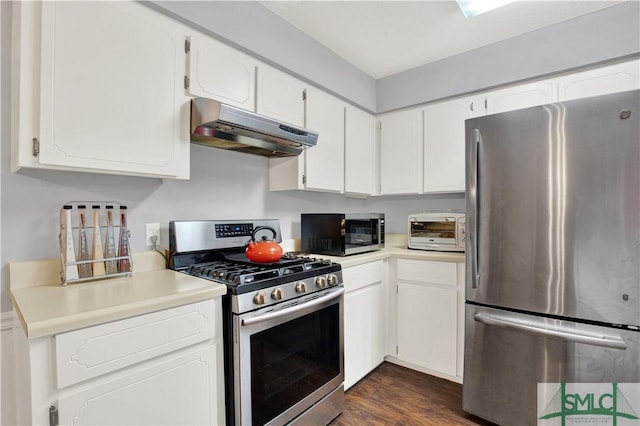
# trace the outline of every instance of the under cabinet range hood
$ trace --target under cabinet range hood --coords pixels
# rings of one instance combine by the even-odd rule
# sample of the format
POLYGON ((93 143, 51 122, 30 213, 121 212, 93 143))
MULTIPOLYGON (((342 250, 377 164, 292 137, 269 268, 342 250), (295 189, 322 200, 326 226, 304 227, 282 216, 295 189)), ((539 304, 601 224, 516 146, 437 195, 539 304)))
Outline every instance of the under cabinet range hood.
POLYGON ((191 142, 203 145, 240 152, 272 157, 286 157, 299 155, 304 149, 315 145, 318 138, 317 132, 288 124, 283 122, 213 100, 205 98, 193 98, 191 102, 191 142))

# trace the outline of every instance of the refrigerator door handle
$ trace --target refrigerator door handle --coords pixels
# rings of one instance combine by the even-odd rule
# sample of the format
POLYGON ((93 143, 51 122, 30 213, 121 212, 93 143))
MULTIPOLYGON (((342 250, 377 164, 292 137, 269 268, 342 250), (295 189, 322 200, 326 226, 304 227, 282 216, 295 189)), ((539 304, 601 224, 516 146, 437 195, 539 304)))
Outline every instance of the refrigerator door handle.
POLYGON ((472 274, 471 279, 471 288, 474 289, 478 288, 479 280, 480 279, 479 272, 478 234, 479 230, 478 220, 479 210, 479 203, 480 199, 479 194, 479 153, 481 138, 479 129, 473 129, 473 141, 471 145, 471 169, 468 192, 469 204, 468 202, 469 210, 468 212, 470 224, 470 233, 469 237, 471 245, 471 251, 473 255, 471 259, 472 264, 471 269, 472 274))
POLYGON ((540 335, 544 337, 549 337, 567 341, 573 343, 580 343, 614 349, 627 350, 627 345, 624 340, 617 337, 600 334, 599 335, 578 333, 571 329, 562 327, 554 327, 552 328, 536 324, 530 321, 521 321, 503 318, 493 315, 479 313, 474 316, 474 320, 487 325, 518 330, 540 335))

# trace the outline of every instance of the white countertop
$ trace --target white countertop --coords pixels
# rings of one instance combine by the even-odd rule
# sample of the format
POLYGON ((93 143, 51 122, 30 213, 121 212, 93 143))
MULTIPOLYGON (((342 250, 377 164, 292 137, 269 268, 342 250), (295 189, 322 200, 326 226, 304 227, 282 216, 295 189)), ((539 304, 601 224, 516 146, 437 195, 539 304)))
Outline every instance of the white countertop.
MULTIPOLYGON (((465 252, 443 252, 409 249, 407 246, 407 237, 403 234, 387 234, 384 249, 361 254, 352 255, 343 257, 319 255, 313 254, 314 257, 329 259, 334 262, 339 263, 344 268, 383 259, 398 258, 436 261, 465 263, 465 252)), ((282 243, 285 251, 300 251, 300 244, 299 240, 289 240, 282 243)))
MULTIPOLYGON (((55 259, 38 261, 13 263, 9 265, 10 276, 9 283, 11 300, 28 338, 35 338, 59 333, 187 304, 226 295, 226 286, 164 268, 164 258, 154 251, 134 254, 134 274, 130 277, 121 277, 61 286, 60 281, 60 261, 55 259)), ((315 256, 332 260, 345 268, 379 260, 394 258, 455 262, 465 262, 465 254, 458 252, 439 252, 408 249, 405 235, 392 234, 387 236, 385 249, 346 257, 315 256)), ((299 241, 291 240, 283 242, 284 251, 299 250, 299 241)))
POLYGON ((60 260, 54 260, 11 263, 9 267, 10 275, 10 295, 14 308, 28 338, 35 338, 59 333, 196 302, 221 296, 226 293, 226 286, 166 269, 162 257, 153 251, 133 255, 134 272, 131 277, 121 277, 61 286, 60 282, 60 260))

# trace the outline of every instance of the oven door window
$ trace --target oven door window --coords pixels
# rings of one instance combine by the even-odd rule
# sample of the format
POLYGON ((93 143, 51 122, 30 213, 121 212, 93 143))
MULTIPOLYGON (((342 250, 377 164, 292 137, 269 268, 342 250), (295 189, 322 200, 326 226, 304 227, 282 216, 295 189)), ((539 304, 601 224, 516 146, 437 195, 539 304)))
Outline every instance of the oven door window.
POLYGON ((346 228, 345 243, 349 246, 367 246, 375 244, 378 244, 378 219, 374 220, 347 220, 345 228, 346 228))
POLYGON ((435 221, 431 222, 411 222, 411 237, 418 238, 426 238, 451 239, 455 239, 455 221, 435 221))
POLYGON ((325 308, 265 330, 251 336, 251 380, 252 424, 262 426, 340 374, 339 305, 334 304, 325 308))

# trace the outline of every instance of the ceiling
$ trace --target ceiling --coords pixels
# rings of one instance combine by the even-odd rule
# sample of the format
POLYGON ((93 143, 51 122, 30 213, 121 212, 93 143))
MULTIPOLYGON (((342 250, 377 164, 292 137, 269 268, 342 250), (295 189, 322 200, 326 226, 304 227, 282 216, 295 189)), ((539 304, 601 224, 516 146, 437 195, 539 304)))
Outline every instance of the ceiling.
POLYGON ((365 73, 377 79, 493 43, 617 4, 622 1, 574 0, 563 1, 547 0, 526 1, 521 0, 471 18, 465 18, 454 0, 423 0, 413 1, 391 0, 369 1, 316 1, 310 0, 278 1, 266 0, 261 4, 365 73))

